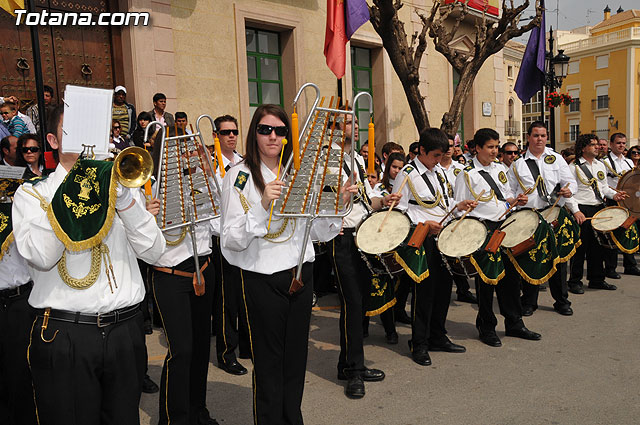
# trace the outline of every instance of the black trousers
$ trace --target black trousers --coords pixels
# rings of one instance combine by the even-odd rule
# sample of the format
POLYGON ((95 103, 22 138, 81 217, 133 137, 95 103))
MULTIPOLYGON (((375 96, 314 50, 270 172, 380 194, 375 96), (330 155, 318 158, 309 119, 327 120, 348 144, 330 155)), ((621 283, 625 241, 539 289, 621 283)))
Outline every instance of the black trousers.
MULTIPOLYGON (((386 334, 388 335, 392 334, 396 332, 395 321, 394 308, 389 308, 383 312, 379 314, 381 324, 382 324, 386 334)), ((371 317, 365 315, 363 319, 363 332, 367 333, 371 317)))
POLYGON ((219 245, 219 238, 214 236, 212 258, 215 264, 216 278, 214 301, 214 313, 216 330, 216 356, 219 364, 231 364, 237 360, 235 350, 239 346, 240 353, 250 355, 250 346, 248 330, 242 297, 240 269, 228 263, 221 253, 219 245))
POLYGON ((332 240, 331 254, 338 284, 338 293, 341 305, 339 325, 340 335, 340 345, 341 349, 338 362, 338 371, 351 372, 365 371, 364 361, 363 332, 362 320, 364 315, 364 300, 371 286, 371 274, 363 260, 356 246, 354 237, 351 231, 345 230, 345 235, 339 235, 332 240))
MULTIPOLYGON (((567 262, 557 264, 557 272, 554 273, 548 281, 551 294, 555 301, 553 307, 558 308, 564 305, 570 306, 571 303, 568 299, 567 270, 567 262)), ((522 305, 530 306, 534 308, 538 308, 538 297, 540 289, 540 285, 533 285, 523 280, 522 283, 522 305)))
MULTIPOLYGON (((214 266, 210 263, 203 273, 205 281, 205 295, 196 296, 191 278, 165 273, 154 270, 152 284, 153 292, 161 318, 168 346, 168 350, 163 366, 161 377, 159 403, 159 424, 186 425, 194 423, 199 412, 206 407, 206 391, 210 349, 210 323, 212 301, 214 286, 214 266)), ((189 258, 174 268, 188 272, 194 272, 194 258, 189 258)), ((201 266, 208 257, 200 257, 201 266)))
POLYGON ((303 287, 290 296, 289 291, 294 272, 287 270, 268 275, 241 270, 241 276, 243 293, 249 328, 253 366, 253 404, 254 422, 258 425, 303 425, 301 406, 304 387, 308 347, 309 328, 313 295, 313 263, 304 263, 302 274, 303 287))
MULTIPOLYGON (((596 238, 592 227, 591 220, 587 220, 581 224, 581 246, 577 248, 576 252, 570 261, 570 277, 568 283, 570 285, 582 285, 581 280, 583 276, 584 262, 586 257, 587 267, 587 281, 597 283, 603 282, 605 278, 603 262, 605 256, 601 246, 596 238)), ((603 208, 603 205, 596 206, 584 205, 579 205, 580 211, 588 218, 592 216, 603 208)))
MULTIPOLYGON (((424 240, 424 247, 426 251, 429 270, 429 277, 419 283, 413 282, 412 323, 412 334, 411 345, 412 349, 420 348, 428 349, 429 343, 439 345, 447 340, 445 324, 450 302, 453 280, 444 263, 433 237, 429 236, 424 240)), ((407 275, 405 278, 411 280, 407 275)))
POLYGON ((470 287, 468 279, 465 276, 455 275, 456 274, 452 275, 453 281, 455 283, 456 287, 456 293, 459 295, 464 294, 470 291, 470 287))
POLYGON ((407 279, 406 273, 403 272, 397 286, 396 291, 396 298, 397 302, 394 307, 395 311, 399 313, 406 312, 406 305, 408 298, 409 294, 411 291, 414 283, 411 279, 407 279))
MULTIPOLYGON (((605 272, 615 272, 616 268, 618 264, 618 255, 619 253, 617 249, 605 248, 604 256, 605 266, 605 272)), ((632 269, 637 267, 637 262, 635 258, 634 254, 622 253, 623 259, 623 264, 624 270, 632 269)))
POLYGON ((136 316, 128 320, 101 328, 95 325, 77 324, 50 319, 46 331, 41 335, 42 316, 36 318, 31 329, 31 342, 27 353, 32 375, 37 411, 40 425, 139 425, 139 403, 144 375, 146 351, 142 326, 142 315, 139 311, 136 316))
POLYGON ((0 423, 11 425, 18 425, 37 424, 31 375, 26 355, 31 327, 35 317, 35 313, 28 303, 30 289, 18 296, 7 298, 0 297, 0 423))

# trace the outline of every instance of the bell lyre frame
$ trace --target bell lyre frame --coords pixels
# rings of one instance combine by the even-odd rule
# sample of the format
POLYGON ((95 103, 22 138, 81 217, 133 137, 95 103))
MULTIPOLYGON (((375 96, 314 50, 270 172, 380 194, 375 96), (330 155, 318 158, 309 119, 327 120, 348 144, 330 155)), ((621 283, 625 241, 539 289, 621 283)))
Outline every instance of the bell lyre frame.
MULTIPOLYGON (((305 231, 295 279, 300 280, 307 242, 309 238, 313 220, 317 218, 342 218, 348 215, 353 207, 353 195, 351 195, 348 205, 343 208, 341 192, 343 188, 343 180, 349 181, 350 176, 345 176, 344 145, 346 136, 343 130, 337 129, 336 123, 344 123, 346 116, 351 116, 352 122, 356 120, 355 110, 338 109, 339 99, 333 106, 333 96, 328 107, 323 106, 325 98, 321 99, 318 86, 312 83, 306 83, 299 90, 293 102, 295 108, 305 88, 312 87, 315 91, 316 97, 300 134, 301 164, 297 171, 293 165, 293 154, 288 160, 284 168, 288 171, 285 186, 279 199, 275 201, 274 215, 284 218, 305 218, 305 231)), ((368 97, 370 117, 373 113, 371 94, 361 91, 354 97, 352 105, 355 106, 361 97, 368 97)), ((349 172, 353 173, 357 165, 352 147, 349 172)), ((349 138, 353 140, 353 124, 349 138)))
POLYGON ((154 189, 153 197, 159 199, 161 203, 160 211, 156 219, 158 225, 165 235, 169 230, 180 229, 180 234, 177 241, 167 241, 167 245, 176 245, 182 241, 188 231, 191 237, 195 267, 198 284, 202 285, 195 233, 195 226, 199 223, 220 217, 220 208, 219 203, 221 192, 210 156, 206 150, 202 149, 205 145, 200 123, 203 118, 208 119, 214 133, 216 130, 213 118, 209 115, 203 114, 196 120, 196 132, 191 134, 186 133, 169 137, 165 136, 165 126, 157 121, 151 122, 145 129, 144 141, 147 142, 149 129, 157 125, 161 126, 161 137, 159 147, 160 151, 156 182, 154 189), (207 169, 211 172, 212 178, 207 177, 207 169), (197 172, 198 167, 202 172, 197 172), (195 140, 199 139, 199 145, 195 140))

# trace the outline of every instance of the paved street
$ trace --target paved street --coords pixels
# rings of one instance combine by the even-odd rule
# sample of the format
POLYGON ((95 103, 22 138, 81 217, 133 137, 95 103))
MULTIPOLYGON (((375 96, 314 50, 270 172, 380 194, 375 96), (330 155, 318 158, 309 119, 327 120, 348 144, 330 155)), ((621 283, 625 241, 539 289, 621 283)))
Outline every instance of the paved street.
MULTIPOLYGON (((376 318, 371 324, 365 350, 368 366, 382 368, 388 376, 382 383, 367 383, 365 398, 355 401, 344 397, 343 384, 336 379, 336 365, 339 349, 337 326, 339 312, 335 309, 315 310, 313 314, 303 412, 306 425, 336 425, 509 424, 637 424, 640 413, 640 278, 623 276, 622 280, 608 282, 618 284, 618 291, 587 290, 584 295, 570 295, 575 313, 572 317, 562 317, 552 310, 552 299, 549 292, 540 292, 540 309, 524 322, 531 329, 543 334, 542 341, 534 342, 505 337, 502 321, 497 328, 504 347, 491 348, 478 341, 475 326, 476 306, 453 302, 449 311, 448 331, 452 340, 467 346, 466 354, 432 353, 433 366, 421 368, 408 357, 409 326, 399 324, 400 343, 392 347, 385 343, 383 329, 376 318)), ((231 376, 212 365, 209 370, 208 408, 222 425, 252 425, 251 374, 240 377, 231 376)), ((148 372, 157 383, 166 348, 161 331, 156 329, 147 339, 150 359, 148 372)), ((157 424, 158 395, 143 394, 141 406, 142 424, 157 424)), ((336 295, 320 298, 322 308, 339 305, 336 295)), ((251 369, 249 360, 241 360, 244 365, 251 369)))

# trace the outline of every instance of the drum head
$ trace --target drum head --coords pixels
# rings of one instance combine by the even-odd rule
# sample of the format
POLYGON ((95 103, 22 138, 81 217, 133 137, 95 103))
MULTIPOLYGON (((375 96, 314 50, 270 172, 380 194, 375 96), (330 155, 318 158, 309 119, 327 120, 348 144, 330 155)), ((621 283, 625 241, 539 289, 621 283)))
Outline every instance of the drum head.
POLYGON ((635 169, 628 172, 618 180, 617 189, 625 191, 629 196, 618 203, 628 209, 630 214, 640 219, 640 169, 635 169))
POLYGON ((356 234, 356 243, 359 249, 368 254, 379 254, 393 250, 403 243, 409 234, 411 229, 411 224, 410 220, 406 215, 399 211, 392 210, 386 220, 381 232, 377 232, 388 211, 377 211, 372 214, 363 221, 358 228, 356 234))
POLYGON ((503 224, 507 224, 514 220, 516 220, 503 229, 506 235, 501 245, 507 248, 511 248, 528 239, 533 236, 539 224, 540 220, 538 214, 531 210, 522 210, 514 213, 507 217, 507 218, 503 224))
POLYGON ((612 206, 603 209, 594 214, 592 221, 592 226, 595 230, 603 232, 609 232, 615 230, 623 224, 629 216, 628 212, 624 207, 612 206), (603 217, 600 219, 597 217, 603 217))
POLYGON ((446 256, 456 258, 466 256, 472 254, 480 249, 486 240, 487 234, 487 229, 485 225, 477 219, 465 218, 456 229, 455 232, 451 232, 459 220, 453 221, 443 228, 438 237, 437 245, 439 250, 446 256))
POLYGON ((552 208, 548 208, 540 212, 540 213, 546 221, 550 224, 554 222, 554 221, 558 219, 561 208, 562 207, 555 206, 552 208))

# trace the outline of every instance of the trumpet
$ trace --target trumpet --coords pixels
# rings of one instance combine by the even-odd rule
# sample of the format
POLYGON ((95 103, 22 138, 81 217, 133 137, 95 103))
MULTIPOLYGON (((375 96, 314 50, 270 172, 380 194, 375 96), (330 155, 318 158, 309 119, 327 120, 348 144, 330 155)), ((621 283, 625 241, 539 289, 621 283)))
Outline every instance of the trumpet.
POLYGON ((124 149, 115 157, 113 167, 120 184, 126 187, 135 188, 143 186, 149 179, 153 173, 153 161, 151 155, 144 149, 136 146, 132 146, 124 149))

